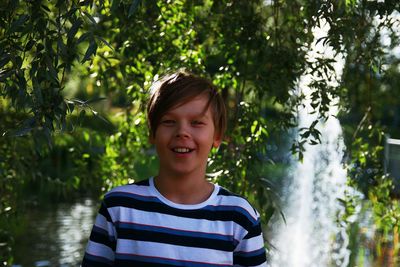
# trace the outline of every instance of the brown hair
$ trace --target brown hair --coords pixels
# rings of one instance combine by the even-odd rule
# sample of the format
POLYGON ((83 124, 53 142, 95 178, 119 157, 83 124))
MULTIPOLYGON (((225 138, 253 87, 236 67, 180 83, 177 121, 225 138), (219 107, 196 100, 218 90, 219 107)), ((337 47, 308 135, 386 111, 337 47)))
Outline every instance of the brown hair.
POLYGON ((165 76, 153 84, 150 90, 150 98, 147 107, 148 124, 151 136, 154 137, 159 123, 163 115, 172 108, 189 101, 196 97, 204 94, 209 97, 207 108, 211 106, 213 116, 213 120, 216 131, 220 138, 222 139, 226 128, 226 110, 223 99, 217 91, 215 86, 208 80, 185 71, 179 71, 165 76))

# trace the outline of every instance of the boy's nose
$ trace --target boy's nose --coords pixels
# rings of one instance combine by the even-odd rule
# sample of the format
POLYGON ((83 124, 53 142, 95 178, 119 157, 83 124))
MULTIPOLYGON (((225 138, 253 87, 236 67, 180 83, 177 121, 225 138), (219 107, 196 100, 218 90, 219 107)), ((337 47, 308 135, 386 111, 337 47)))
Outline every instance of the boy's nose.
POLYGON ((180 137, 180 138, 184 137, 188 137, 189 135, 189 133, 186 125, 182 124, 179 124, 177 128, 176 135, 176 137, 180 137))

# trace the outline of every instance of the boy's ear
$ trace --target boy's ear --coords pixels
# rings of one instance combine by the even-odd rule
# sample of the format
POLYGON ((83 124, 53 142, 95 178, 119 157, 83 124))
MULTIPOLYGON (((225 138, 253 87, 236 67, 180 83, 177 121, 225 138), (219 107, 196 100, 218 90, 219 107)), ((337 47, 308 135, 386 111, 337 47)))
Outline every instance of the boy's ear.
POLYGON ((216 136, 214 137, 213 146, 214 148, 218 148, 220 145, 222 141, 220 136, 216 136))

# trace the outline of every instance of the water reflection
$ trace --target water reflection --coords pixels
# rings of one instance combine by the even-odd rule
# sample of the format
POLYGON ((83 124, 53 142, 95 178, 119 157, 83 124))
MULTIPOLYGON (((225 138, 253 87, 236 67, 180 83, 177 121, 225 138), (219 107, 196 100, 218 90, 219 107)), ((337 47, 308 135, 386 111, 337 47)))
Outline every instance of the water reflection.
POLYGON ((51 266, 59 266, 63 265, 74 266, 79 266, 93 222, 95 214, 97 210, 97 202, 87 198, 73 203, 61 203, 44 209, 40 205, 34 209, 30 210, 26 215, 27 220, 20 236, 16 238, 14 251, 15 263, 24 267, 37 265, 38 262, 48 261, 51 266))

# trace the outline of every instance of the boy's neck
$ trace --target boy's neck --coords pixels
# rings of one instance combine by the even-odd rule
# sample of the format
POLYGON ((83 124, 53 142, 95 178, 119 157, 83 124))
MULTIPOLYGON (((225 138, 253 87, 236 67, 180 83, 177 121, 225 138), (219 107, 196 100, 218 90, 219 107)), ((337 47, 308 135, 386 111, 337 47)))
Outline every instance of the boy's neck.
POLYGON ((201 203, 208 199, 212 193, 214 189, 214 185, 210 183, 205 179, 205 175, 199 175, 196 177, 192 175, 187 176, 173 177, 169 175, 168 176, 162 173, 158 173, 160 174, 154 178, 154 184, 157 189, 164 197, 173 202, 179 204, 187 204, 192 205, 201 203))

